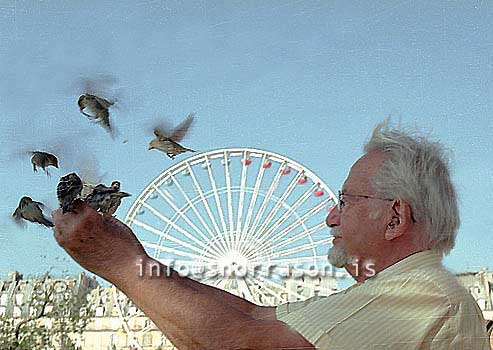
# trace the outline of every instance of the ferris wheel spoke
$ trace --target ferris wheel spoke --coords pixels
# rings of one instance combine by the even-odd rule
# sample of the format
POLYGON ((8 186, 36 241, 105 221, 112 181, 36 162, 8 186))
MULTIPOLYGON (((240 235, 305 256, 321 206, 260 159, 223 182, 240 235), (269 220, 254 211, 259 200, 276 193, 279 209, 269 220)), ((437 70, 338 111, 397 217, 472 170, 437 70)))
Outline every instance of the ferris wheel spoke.
POLYGON ((248 284, 245 279, 239 279, 238 282, 239 291, 243 296, 245 298, 248 300, 254 300, 256 299, 253 295, 249 285, 248 284))
POLYGON ((332 241, 332 237, 314 242, 308 243, 295 247, 270 253, 270 254, 264 257, 267 259, 269 259, 284 256, 302 252, 307 250, 311 250, 316 247, 326 243, 328 243, 332 241))
POLYGON ((264 212, 266 207, 272 196, 272 195, 277 188, 279 184, 281 176, 282 176, 281 169, 281 168, 285 166, 286 162, 283 162, 279 167, 276 172, 276 174, 264 198, 256 216, 255 217, 251 230, 252 232, 256 232, 256 228, 264 212))
MULTIPOLYGON (((199 219, 204 226, 208 228, 208 226, 205 222, 201 215, 198 211, 194 204, 190 199, 181 186, 176 178, 172 174, 171 177, 173 181, 173 182, 179 190, 184 198, 188 205, 199 219)), ((206 200, 203 203, 206 210, 216 231, 216 235, 220 237, 223 242, 219 227, 218 227, 213 215, 211 211, 211 209, 206 200)))
MULTIPOLYGON (((238 204, 238 211, 236 229, 235 235, 236 239, 234 246, 234 249, 238 249, 238 245, 241 241, 240 235, 242 227, 242 222, 243 210, 246 186, 247 168, 248 168, 247 164, 243 164, 241 173, 240 184, 240 190, 238 204)), ((246 151, 242 152, 242 159, 244 160, 248 159, 248 155, 246 151)))
MULTIPOLYGON (((155 260, 157 260, 163 264, 163 265, 171 267, 179 265, 184 266, 204 266, 204 262, 203 259, 191 260, 168 259, 163 258, 159 258, 155 260)), ((208 260, 209 262, 213 260, 208 260)))
POLYGON ((248 228, 253 214, 253 210, 255 206, 258 195, 260 192, 260 188, 265 170, 263 166, 266 160, 266 155, 263 155, 260 164, 258 173, 255 182, 254 190, 253 190, 249 205, 248 207, 246 219, 240 235, 240 240, 239 250, 241 251, 243 243, 248 233, 248 228))
POLYGON ((280 169, 285 166, 286 162, 283 162, 279 167, 273 180, 264 198, 255 218, 251 228, 245 228, 250 231, 253 232, 252 239, 253 240, 257 238, 257 234, 256 229, 257 225, 263 214, 267 205, 271 199, 273 193, 277 188, 282 174, 280 169))
MULTIPOLYGON (((326 227, 325 223, 321 223, 311 227, 287 239, 280 240, 280 242, 274 245, 268 244, 259 245, 255 250, 256 255, 261 256, 269 251, 277 249, 297 241, 311 236, 315 232, 325 229, 326 227)), ((329 239, 332 240, 332 238, 329 239)))
MULTIPOLYGON (((197 250, 198 252, 202 252, 206 255, 212 257, 216 256, 208 253, 208 247, 205 243, 201 241, 178 225, 168 218, 157 211, 157 210, 147 203, 143 203, 143 206, 149 210, 157 217, 164 222, 191 240, 199 246, 205 250, 200 250, 194 246, 189 249, 197 250)), ((142 223, 143 224, 153 228, 155 231, 159 232, 158 234, 162 237, 170 240, 175 241, 185 247, 191 247, 193 246, 188 243, 178 239, 167 233, 165 233, 149 225, 142 223)))
POLYGON ((181 247, 185 247, 191 250, 196 251, 200 256, 201 252, 205 256, 207 256, 212 259, 215 259, 216 257, 207 252, 205 252, 190 244, 179 239, 168 234, 165 234, 159 230, 150 225, 144 223, 137 220, 135 220, 134 223, 144 229, 150 232, 160 236, 167 240, 171 241, 177 244, 181 247))
POLYGON ((234 248, 234 217, 232 200, 231 181, 230 168, 230 164, 228 154, 225 150, 223 154, 224 158, 224 166, 226 185, 226 194, 228 213, 228 218, 229 228, 227 236, 229 240, 230 248, 234 248))
POLYGON ((252 236, 252 241, 262 239, 266 239, 273 231, 279 227, 295 213, 299 206, 301 206, 309 197, 312 193, 313 189, 315 189, 317 185, 314 185, 309 189, 302 195, 290 206, 288 206, 288 209, 266 232, 255 232, 252 236))
MULTIPOLYGON (((166 190, 161 188, 158 186, 154 184, 153 184, 151 188, 155 190, 167 203, 175 205, 174 204, 174 199, 172 195, 166 190)), ((175 206, 176 208, 176 205, 175 206)))
MULTIPOLYGON (((301 257, 289 258, 285 258, 269 259, 268 262, 270 264, 275 264, 291 266, 291 265, 307 263, 319 261, 324 261, 324 262, 328 261, 326 256, 322 256, 316 255, 318 256, 301 257)), ((264 263, 267 261, 262 258, 261 260, 254 260, 253 259, 252 264, 259 263, 264 263)))
MULTIPOLYGON (((217 225, 217 223, 215 223, 214 216, 212 215, 212 211, 208 203, 204 192, 202 188, 196 178, 196 176, 191 166, 187 162, 187 168, 191 177, 195 187, 206 210, 212 222, 213 219, 214 221, 214 225, 217 235, 219 229, 217 225)), ((224 254, 227 251, 226 246, 224 241, 223 241, 221 246, 221 250, 224 254)), ((204 223, 203 224, 207 229, 212 238, 214 236, 208 227, 209 226, 204 223)))
POLYGON ((159 251, 173 254, 188 257, 197 260, 201 259, 206 261, 208 262, 212 262, 216 260, 207 259, 204 259, 204 257, 199 255, 172 248, 153 243, 147 242, 142 242, 145 248, 146 247, 159 251))
POLYGON ((313 190, 318 186, 314 184, 310 189, 309 189, 295 201, 281 217, 265 232, 264 232, 260 238, 266 239, 278 228, 285 222, 292 217, 293 213, 309 198, 313 190))
POLYGON ((265 246, 267 244, 271 244, 276 242, 281 239, 283 239, 286 235, 297 227, 301 225, 306 221, 313 215, 325 208, 326 203, 332 200, 331 198, 327 198, 302 216, 298 218, 291 224, 281 231, 276 235, 274 237, 270 238, 265 242, 257 243, 259 244, 254 244, 246 254, 248 257, 255 253, 255 249, 257 249, 259 245, 265 246))
POLYGON ((265 230, 270 224, 272 220, 286 200, 292 192, 293 191, 302 175, 300 171, 291 181, 287 188, 269 213, 265 219, 263 223, 257 231, 261 233, 259 235, 260 237, 265 230))
MULTIPOLYGON (((222 232, 226 233, 227 229, 220 200, 218 193, 217 185, 212 172, 211 166, 209 165, 207 168, 208 177, 212 187, 215 202, 221 223, 223 231, 222 232)), ((228 250, 228 246, 224 239, 212 213, 208 205, 207 206, 209 215, 216 228, 216 230, 221 241, 224 245, 226 251, 228 250)), ((206 155, 206 160, 207 164, 210 164, 210 159, 206 155)))
MULTIPOLYGON (((184 220, 187 224, 191 226, 194 230, 203 240, 203 242, 197 240, 198 244, 206 248, 208 247, 202 243, 204 242, 208 242, 209 240, 197 226, 184 214, 183 210, 181 210, 175 205, 173 201, 169 201, 166 195, 162 192, 160 188, 154 187, 156 191, 173 209, 178 216, 184 220)), ((221 254, 221 251, 213 245, 210 245, 210 248, 214 250, 217 254, 221 254)), ((205 226, 211 237, 214 237, 208 226, 205 226)), ((197 238, 190 238, 195 241, 197 238)), ((153 213, 157 212, 156 209, 153 213)), ((173 221, 175 220, 170 220, 173 221)))
POLYGON ((201 283, 209 285, 213 285, 213 286, 217 287, 217 285, 224 279, 217 277, 219 276, 211 276, 204 278, 200 280, 201 283))

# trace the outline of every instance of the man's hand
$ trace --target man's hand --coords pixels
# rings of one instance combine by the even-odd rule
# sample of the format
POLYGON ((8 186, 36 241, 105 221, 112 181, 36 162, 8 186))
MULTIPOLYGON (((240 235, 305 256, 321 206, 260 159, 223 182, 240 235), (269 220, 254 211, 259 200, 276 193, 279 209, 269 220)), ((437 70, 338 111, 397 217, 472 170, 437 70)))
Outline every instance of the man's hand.
POLYGON ((70 256, 84 268, 112 282, 120 281, 133 267, 137 274, 136 262, 146 256, 144 249, 129 227, 113 217, 104 217, 82 201, 75 201, 74 206, 74 212, 63 213, 59 210, 53 212, 55 238, 60 246, 64 248, 70 256))

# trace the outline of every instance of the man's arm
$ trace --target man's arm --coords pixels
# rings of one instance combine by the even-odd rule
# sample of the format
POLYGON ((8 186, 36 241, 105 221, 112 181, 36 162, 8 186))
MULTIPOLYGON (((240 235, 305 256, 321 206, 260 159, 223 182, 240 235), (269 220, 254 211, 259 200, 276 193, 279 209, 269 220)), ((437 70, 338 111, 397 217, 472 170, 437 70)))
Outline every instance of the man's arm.
POLYGON ((84 203, 78 202, 75 206, 76 213, 62 214, 59 210, 53 213, 55 224, 55 237, 59 244, 82 266, 112 283, 124 292, 165 334, 179 349, 316 349, 309 342, 275 317, 275 309, 261 307, 223 291, 180 276, 174 271, 167 277, 165 271, 166 267, 148 257, 139 241, 128 227, 114 218, 104 218, 84 203), (160 275, 148 273, 149 265, 159 264, 160 275))

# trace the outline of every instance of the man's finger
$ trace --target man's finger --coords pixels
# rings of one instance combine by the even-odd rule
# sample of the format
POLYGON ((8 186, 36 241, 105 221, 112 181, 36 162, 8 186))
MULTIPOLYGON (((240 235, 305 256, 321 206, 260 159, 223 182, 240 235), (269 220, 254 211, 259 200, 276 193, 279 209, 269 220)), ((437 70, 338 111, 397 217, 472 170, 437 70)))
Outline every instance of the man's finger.
POLYGON ((53 211, 52 210, 51 215, 55 222, 56 221, 60 219, 61 219, 61 218, 63 214, 61 209, 58 209, 53 211))

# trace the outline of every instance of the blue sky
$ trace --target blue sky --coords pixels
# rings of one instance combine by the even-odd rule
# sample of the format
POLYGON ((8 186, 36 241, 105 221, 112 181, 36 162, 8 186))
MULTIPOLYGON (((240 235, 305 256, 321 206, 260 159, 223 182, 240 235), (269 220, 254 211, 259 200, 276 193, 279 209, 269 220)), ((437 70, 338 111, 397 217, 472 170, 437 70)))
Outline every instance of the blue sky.
MULTIPOLYGON (((406 125, 420 129, 444 143, 453 153, 453 177, 459 193, 462 223, 456 247, 445 263, 454 272, 479 269, 486 265, 493 271, 492 211, 493 169, 492 145, 493 75, 493 6, 487 2, 365 1, 145 1, 0 1, 0 127, 2 200, 0 204, 0 276, 15 269, 27 274, 42 273, 52 266, 74 273, 80 270, 75 263, 62 260, 66 255, 56 244, 50 230, 33 225, 21 231, 8 218, 23 194, 56 205, 55 190, 58 177, 85 164, 95 166, 100 174, 106 174, 105 181, 121 180, 123 188, 136 196, 156 176, 174 163, 161 153, 147 151, 149 125, 159 117, 177 125, 189 112, 196 111, 196 123, 183 144, 200 151, 229 147, 254 147, 282 154, 306 166, 319 176, 335 191, 341 186, 352 163, 361 155, 362 146, 374 125, 390 115, 406 125), (92 77, 98 74, 112 74, 118 81, 105 88, 106 96, 119 99, 119 107, 111 117, 120 135, 113 141, 100 127, 90 124, 78 111, 76 103, 79 92, 75 85, 78 76, 92 77), (65 144, 64 154, 75 156, 49 179, 41 173, 33 174, 28 156, 20 156, 21 150, 55 148, 65 144)), ((132 202, 127 200, 117 213, 122 218, 132 202)))

